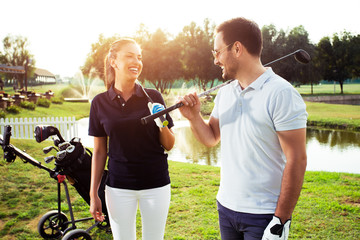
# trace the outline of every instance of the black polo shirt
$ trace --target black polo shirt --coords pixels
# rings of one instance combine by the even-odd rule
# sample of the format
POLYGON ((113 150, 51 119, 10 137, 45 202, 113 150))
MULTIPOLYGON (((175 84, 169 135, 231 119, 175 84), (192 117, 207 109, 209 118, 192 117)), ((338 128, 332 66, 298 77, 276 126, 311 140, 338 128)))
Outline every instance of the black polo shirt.
MULTIPOLYGON (((160 187, 164 186, 170 183, 167 159, 167 155, 160 143, 159 138, 159 129, 153 120, 146 125, 142 125, 141 118, 149 115, 150 112, 147 106, 148 100, 140 86, 136 84, 136 92, 126 101, 119 95, 115 93, 113 86, 106 92, 99 94, 92 100, 89 121, 89 136, 101 137, 108 136, 109 145, 108 152, 108 167, 109 173, 107 181, 107 186, 126 189, 139 190, 160 187)), ((164 100, 159 92, 153 89, 144 89, 154 102, 160 103, 165 106, 164 100)), ((173 122, 171 117, 167 113, 166 117, 169 122, 168 127, 173 127, 173 122)))

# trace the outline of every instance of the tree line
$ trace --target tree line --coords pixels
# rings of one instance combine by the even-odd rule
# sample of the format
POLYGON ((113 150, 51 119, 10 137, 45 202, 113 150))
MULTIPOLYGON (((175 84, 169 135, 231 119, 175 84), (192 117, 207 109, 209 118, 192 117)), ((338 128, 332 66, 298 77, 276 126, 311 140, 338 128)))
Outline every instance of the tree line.
MULTIPOLYGON (((133 38, 142 46, 144 68, 140 77, 141 81, 147 80, 153 84, 155 88, 164 93, 170 90, 176 79, 183 79, 194 82, 197 86, 204 90, 208 87, 212 87, 216 80, 221 80, 221 69, 213 64, 214 60, 211 51, 213 47, 213 34, 215 25, 205 18, 202 27, 193 22, 183 28, 182 32, 174 37, 160 29, 151 34, 142 23, 133 38)), ((287 32, 282 29, 278 30, 274 25, 266 25, 262 27, 263 41, 263 50, 261 58, 264 64, 293 52, 299 49, 303 49, 308 52, 312 59, 309 64, 304 65, 296 62, 294 58, 288 58, 270 65, 274 71, 295 85, 310 84, 317 84, 321 80, 335 81, 339 83, 343 94, 343 82, 350 78, 356 78, 360 76, 360 35, 353 36, 348 32, 336 33, 331 37, 324 37, 316 45, 310 42, 308 33, 302 25, 294 28, 287 32)), ((117 35, 106 39, 100 34, 98 42, 92 44, 92 48, 82 69, 84 75, 95 75, 104 80, 103 60, 109 49, 110 44, 121 36, 117 35)))
MULTIPOLYGON (((218 81, 222 81, 220 68, 214 65, 214 61, 211 51, 213 47, 213 33, 216 25, 206 18, 201 26, 193 22, 185 26, 175 37, 160 29, 152 33, 141 23, 133 37, 142 46, 144 68, 139 80, 143 82, 148 81, 158 90, 163 93, 167 93, 172 87, 176 80, 181 79, 192 82, 203 90, 214 85, 218 81)), ((310 42, 308 33, 302 25, 294 28, 289 31, 279 30, 273 25, 266 25, 262 27, 263 41, 263 50, 261 58, 264 64, 293 52, 299 49, 303 49, 308 52, 312 59, 309 64, 304 65, 296 62, 295 58, 288 58, 270 65, 276 72, 294 85, 315 84, 322 80, 335 81, 340 84, 341 93, 343 93, 343 84, 345 80, 360 77, 360 35, 353 35, 348 32, 335 33, 332 37, 323 37, 316 45, 310 42)), ((107 38, 100 34, 97 42, 91 44, 91 50, 88 54, 85 62, 81 68, 83 74, 91 78, 98 77, 104 81, 104 59, 112 43, 122 36, 116 34, 107 38)), ((0 64, 6 64, 12 66, 24 66, 27 58, 35 59, 27 49, 27 38, 8 36, 3 40, 4 52, 0 52, 0 64)), ((20 83, 20 87, 23 86, 22 76, 15 76, 20 83)), ((36 66, 33 60, 29 67, 30 71, 36 66)))

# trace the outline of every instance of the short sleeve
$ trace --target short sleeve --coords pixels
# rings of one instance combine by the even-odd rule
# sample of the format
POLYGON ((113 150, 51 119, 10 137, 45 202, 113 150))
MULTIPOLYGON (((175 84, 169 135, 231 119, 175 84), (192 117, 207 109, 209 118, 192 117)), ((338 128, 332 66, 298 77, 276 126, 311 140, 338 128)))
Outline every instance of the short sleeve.
POLYGON ((89 127, 88 134, 91 136, 98 137, 102 137, 107 136, 107 135, 103 126, 99 118, 98 103, 100 99, 98 98, 94 98, 91 104, 89 119, 89 127))
POLYGON ((300 94, 296 90, 291 87, 282 90, 276 97, 274 104, 274 108, 272 116, 274 125, 276 131, 282 131, 298 129, 302 128, 306 128, 307 118, 308 115, 306 111, 306 106, 300 94))

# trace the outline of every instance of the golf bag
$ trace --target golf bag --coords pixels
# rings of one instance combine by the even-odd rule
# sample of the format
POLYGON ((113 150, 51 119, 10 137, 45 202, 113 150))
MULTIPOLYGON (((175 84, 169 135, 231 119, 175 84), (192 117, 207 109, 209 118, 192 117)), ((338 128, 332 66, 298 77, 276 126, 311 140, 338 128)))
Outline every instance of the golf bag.
MULTIPOLYGON (((54 140, 54 145, 58 147, 59 149, 55 159, 55 164, 59 172, 63 175, 65 175, 71 185, 74 186, 77 191, 86 202, 90 205, 90 194, 89 196, 91 179, 91 165, 92 155, 91 151, 83 146, 79 138, 76 137, 72 138, 70 142, 66 142, 56 128, 52 126, 35 126, 35 138, 37 142, 40 142, 52 135, 57 135, 59 139, 54 140)), ((105 200, 105 183, 107 176, 107 170, 105 170, 103 174, 98 193, 102 203, 102 210, 106 217, 107 215, 107 210, 105 200)))
MULTIPOLYGON (((59 166, 71 185, 74 186, 77 191, 86 202, 90 205, 90 198, 89 191, 90 193, 91 171, 91 166, 92 154, 90 150, 84 147, 80 141, 80 139, 75 137, 70 142, 70 150, 73 149, 72 152, 66 154, 66 156, 62 159, 59 158, 55 160, 55 165, 59 166)), ((107 210, 105 202, 105 183, 107 175, 107 170, 105 170, 103 174, 102 180, 99 188, 98 193, 102 203, 102 210, 105 215, 107 215, 107 210)))

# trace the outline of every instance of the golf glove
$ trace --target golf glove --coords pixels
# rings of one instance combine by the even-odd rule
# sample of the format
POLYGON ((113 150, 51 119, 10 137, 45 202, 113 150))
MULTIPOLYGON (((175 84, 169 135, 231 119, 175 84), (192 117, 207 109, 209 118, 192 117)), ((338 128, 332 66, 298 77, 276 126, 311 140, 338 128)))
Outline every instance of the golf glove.
MULTIPOLYGON (((165 109, 165 108, 162 104, 156 103, 154 103, 148 102, 148 107, 150 111, 151 114, 154 114, 161 111, 165 109)), ((161 128, 165 127, 163 123, 162 122, 159 117, 157 118, 154 119, 154 120, 156 124, 159 128, 161 128)), ((165 114, 164 117, 165 119, 165 114)))
POLYGON ((282 224, 279 218, 275 216, 273 216, 273 218, 268 225, 265 230, 263 235, 262 240, 286 240, 288 239, 291 221, 289 218, 285 223, 286 224, 282 224))

